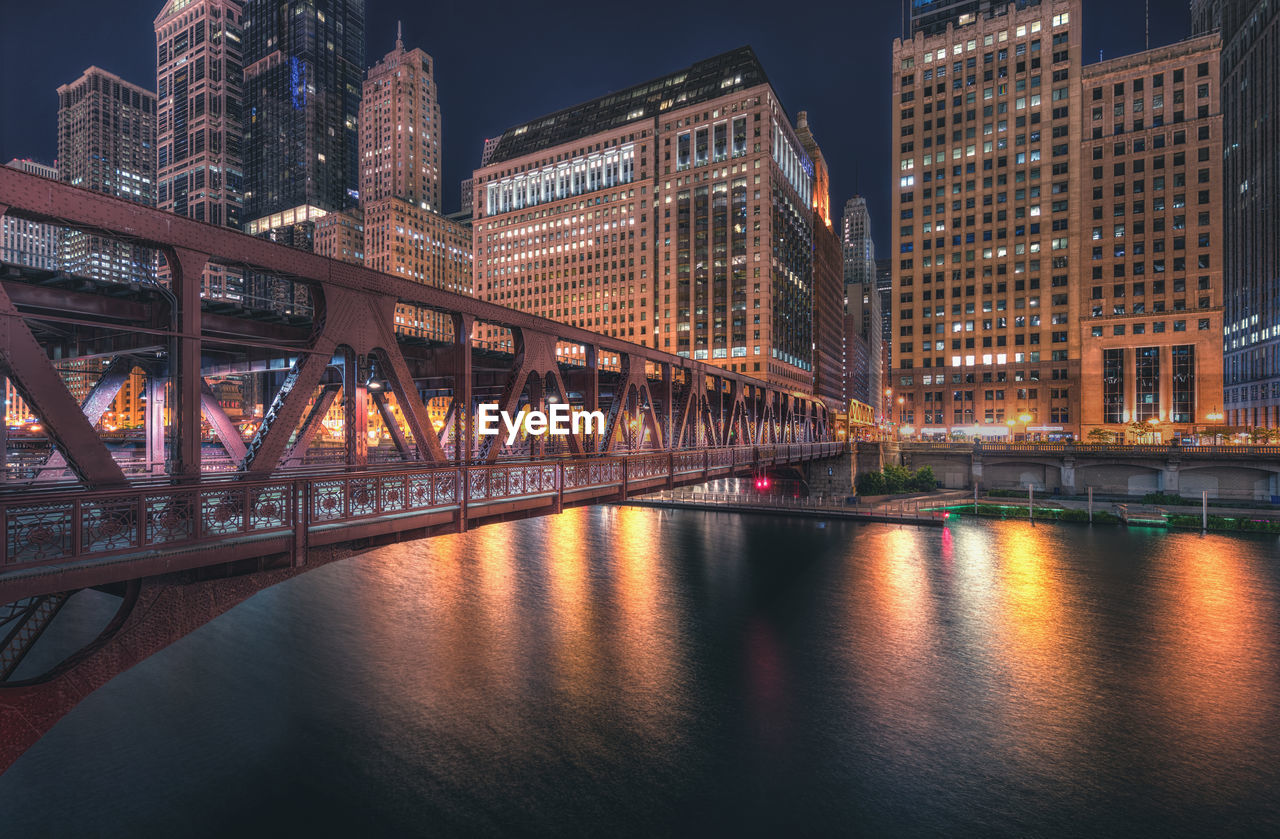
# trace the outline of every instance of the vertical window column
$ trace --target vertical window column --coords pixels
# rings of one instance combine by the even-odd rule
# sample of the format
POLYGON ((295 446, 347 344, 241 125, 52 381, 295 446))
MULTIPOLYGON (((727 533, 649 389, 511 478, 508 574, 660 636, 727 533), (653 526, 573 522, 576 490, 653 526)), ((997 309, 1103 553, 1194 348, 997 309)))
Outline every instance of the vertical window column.
POLYGON ((1120 348, 1103 350, 1103 422, 1110 424, 1119 424, 1125 421, 1125 400, 1124 351, 1120 348))
POLYGON ((1158 421, 1160 410, 1159 392, 1160 388, 1160 347, 1141 347, 1136 350, 1135 366, 1136 408, 1135 421, 1158 421))
POLYGON ((1172 384, 1171 421, 1177 423, 1193 423, 1195 415, 1195 351, 1194 345, 1179 345, 1171 348, 1172 354, 1172 384))

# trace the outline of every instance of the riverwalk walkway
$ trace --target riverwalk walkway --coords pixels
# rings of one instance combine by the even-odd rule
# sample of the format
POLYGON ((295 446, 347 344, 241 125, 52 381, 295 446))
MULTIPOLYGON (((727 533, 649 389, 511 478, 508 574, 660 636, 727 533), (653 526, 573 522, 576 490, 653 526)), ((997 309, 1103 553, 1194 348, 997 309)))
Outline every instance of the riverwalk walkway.
POLYGON ((704 492, 687 489, 669 490, 629 499, 624 503, 633 506, 664 508, 706 510, 747 514, 785 515, 829 519, 842 519, 942 527, 948 516, 946 511, 934 508, 961 502, 968 496, 961 492, 930 493, 908 496, 879 496, 862 500, 855 497, 765 495, 753 493, 704 492))
MULTIPOLYGON (((948 510, 963 515, 974 501, 974 494, 966 491, 939 491, 899 496, 796 496, 772 494, 703 491, 700 487, 688 487, 631 498, 625 504, 655 508, 711 510, 748 514, 784 515, 830 519, 844 519, 943 527, 948 518, 948 510)), ((1115 516, 1127 524, 1165 526, 1170 515, 1200 516, 1200 505, 1144 505, 1137 499, 1098 498, 1092 504, 1093 511, 1115 516)), ((1280 508, 1209 506, 1209 516, 1280 522, 1280 508)), ((1057 510, 1089 510, 1088 499, 1036 494, 1033 500, 1036 513, 1057 510)), ((1015 508, 1026 511, 1026 499, 1005 495, 993 496, 980 493, 976 502, 983 507, 1010 507, 1010 518, 1020 517, 1015 508)))

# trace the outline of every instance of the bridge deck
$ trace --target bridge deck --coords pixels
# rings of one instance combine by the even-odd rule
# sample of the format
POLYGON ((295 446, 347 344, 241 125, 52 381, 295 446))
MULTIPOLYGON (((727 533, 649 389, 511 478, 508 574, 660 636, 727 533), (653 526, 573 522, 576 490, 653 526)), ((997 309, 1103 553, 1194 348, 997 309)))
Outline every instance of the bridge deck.
POLYGON ((304 565, 307 549, 362 540, 395 540, 461 530, 489 522, 558 512, 565 507, 625 499, 634 494, 752 472, 757 469, 833 456, 843 449, 839 442, 771 446, 748 446, 574 459, 539 460, 460 467, 421 467, 317 476, 208 480, 192 486, 145 486, 93 491, 55 492, 0 499, 0 532, 4 533, 0 581, 0 601, 269 556, 304 565))

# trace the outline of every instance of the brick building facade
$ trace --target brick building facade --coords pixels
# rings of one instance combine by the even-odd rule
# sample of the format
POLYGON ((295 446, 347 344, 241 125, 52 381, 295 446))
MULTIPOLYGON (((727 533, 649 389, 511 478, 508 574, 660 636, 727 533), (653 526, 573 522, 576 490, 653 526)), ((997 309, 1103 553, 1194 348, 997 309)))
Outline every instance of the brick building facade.
POLYGON ((1096 428, 1123 433, 1130 422, 1149 422, 1165 440, 1223 420, 1222 307, 1222 117, 1219 102, 1219 37, 1215 34, 1091 65, 1083 73, 1084 176, 1079 178, 1076 202, 1082 215, 1075 258, 1080 274, 1078 291, 1081 341, 1080 419, 1082 435, 1096 428))
POLYGON ((1071 200, 1073 173, 1079 172, 1081 39, 1079 0, 1057 0, 1027 5, 992 6, 964 14, 934 34, 918 33, 893 48, 893 137, 896 150, 893 198, 893 385, 904 434, 1024 437, 1077 433, 1078 334, 1072 323, 1072 237, 1079 215, 1071 200))

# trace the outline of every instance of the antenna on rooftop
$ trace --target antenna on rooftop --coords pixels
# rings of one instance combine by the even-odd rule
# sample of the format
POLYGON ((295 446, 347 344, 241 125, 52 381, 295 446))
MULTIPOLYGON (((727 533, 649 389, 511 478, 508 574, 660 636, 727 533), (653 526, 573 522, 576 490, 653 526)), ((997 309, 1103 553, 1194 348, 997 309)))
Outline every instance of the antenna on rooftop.
POLYGON ((397 21, 396 49, 399 50, 403 50, 402 31, 402 21, 397 21))
POLYGON ((1145 5, 1145 49, 1150 50, 1150 7, 1149 0, 1146 0, 1145 5))

